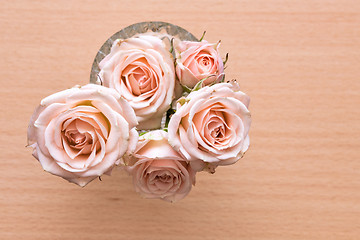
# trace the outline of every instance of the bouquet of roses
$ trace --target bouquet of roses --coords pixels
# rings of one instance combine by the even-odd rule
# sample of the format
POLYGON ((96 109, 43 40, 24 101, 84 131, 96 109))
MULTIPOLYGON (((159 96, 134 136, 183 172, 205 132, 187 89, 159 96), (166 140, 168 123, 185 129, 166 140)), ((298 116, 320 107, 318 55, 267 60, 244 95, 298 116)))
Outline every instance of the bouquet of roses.
POLYGON ((236 80, 226 81, 224 71, 227 55, 224 62, 219 52, 220 42, 212 44, 202 39, 198 41, 183 41, 168 34, 152 33, 142 33, 126 39, 119 39, 113 42, 110 53, 103 58, 99 65, 100 71, 97 78, 97 84, 79 86, 56 93, 43 99, 31 117, 28 132, 28 143, 33 149, 33 155, 41 164, 44 170, 83 187, 91 181, 105 174, 109 175, 115 166, 122 166, 132 177, 136 191, 148 198, 158 198, 172 202, 184 198, 195 183, 195 173, 201 171, 215 172, 216 167, 233 164, 241 158, 249 147, 249 131, 251 120, 249 109, 249 97, 241 91, 236 80))

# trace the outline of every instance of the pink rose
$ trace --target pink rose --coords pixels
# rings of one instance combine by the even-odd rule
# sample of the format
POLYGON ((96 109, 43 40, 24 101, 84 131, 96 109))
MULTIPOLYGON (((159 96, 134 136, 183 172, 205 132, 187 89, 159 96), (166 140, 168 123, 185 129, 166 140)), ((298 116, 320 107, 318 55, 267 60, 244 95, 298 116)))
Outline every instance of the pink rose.
POLYGON ((109 54, 100 62, 99 66, 101 70, 99 74, 99 80, 103 82, 104 86, 116 89, 130 104, 135 111, 139 124, 138 129, 154 129, 160 127, 162 116, 169 108, 174 97, 175 81, 174 63, 171 55, 164 42, 158 37, 147 34, 142 34, 137 37, 133 37, 128 39, 115 41, 109 54))
POLYGON ((224 69, 223 62, 220 55, 218 50, 219 44, 211 44, 204 40, 200 42, 183 41, 177 45, 176 50, 176 73, 179 79, 181 84, 189 88, 193 88, 200 80, 205 79, 202 85, 208 85, 215 82, 220 82, 224 76, 224 69))
POLYGON ((168 128, 169 134, 169 141, 175 150, 179 151, 190 161, 193 168, 199 171, 203 169, 212 171, 219 165, 227 165, 232 164, 241 158, 249 146, 249 138, 248 134, 251 122, 251 117, 248 108, 250 98, 241 91, 236 83, 220 83, 209 87, 205 87, 191 93, 185 98, 179 99, 176 112, 170 120, 168 128))
POLYGON ((131 106, 114 90, 93 84, 89 84, 83 87, 76 87, 56 93, 45 98, 38 107, 33 114, 30 121, 28 131, 28 143, 33 149, 33 156, 38 159, 44 170, 61 177, 80 186, 84 186, 92 180, 105 173, 109 174, 115 163, 119 162, 121 157, 128 151, 133 151, 136 146, 138 134, 134 127, 137 123, 135 114, 131 106))
POLYGON ((147 198, 159 198, 164 200, 173 202, 184 198, 190 191, 192 186, 195 182, 195 173, 185 159, 169 145, 167 138, 167 133, 161 130, 156 130, 145 134, 139 138, 139 142, 134 153, 127 160, 128 165, 125 169, 132 175, 135 188, 140 194, 147 198))

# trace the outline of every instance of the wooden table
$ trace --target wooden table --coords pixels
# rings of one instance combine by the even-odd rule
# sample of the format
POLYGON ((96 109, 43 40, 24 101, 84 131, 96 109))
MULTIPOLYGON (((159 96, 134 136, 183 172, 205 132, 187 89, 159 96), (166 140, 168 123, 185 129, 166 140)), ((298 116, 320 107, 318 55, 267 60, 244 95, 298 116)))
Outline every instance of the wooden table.
POLYGON ((3 0, 0 4, 0 72, 1 88, 0 149, 0 239, 8 240, 29 239, 84 239, 88 240, 137 239, 241 239, 247 240, 340 239, 360 239, 360 7, 360 2, 355 0, 305 0, 189 1, 115 1, 77 1, 3 0), (250 149, 244 158, 233 166, 218 168, 216 174, 201 173, 197 175, 197 183, 187 198, 175 204, 154 200, 143 200, 133 191, 130 176, 116 169, 111 177, 103 177, 103 181, 94 181, 83 189, 44 172, 39 164, 31 155, 31 150, 26 148, 26 128, 33 110, 43 97, 78 84, 87 84, 93 57, 104 41, 115 32, 133 23, 150 20, 158 20, 174 23, 199 36, 206 30, 206 39, 212 42, 222 40, 221 52, 230 54, 226 77, 239 79, 243 90, 252 97, 251 108, 253 118, 250 149))

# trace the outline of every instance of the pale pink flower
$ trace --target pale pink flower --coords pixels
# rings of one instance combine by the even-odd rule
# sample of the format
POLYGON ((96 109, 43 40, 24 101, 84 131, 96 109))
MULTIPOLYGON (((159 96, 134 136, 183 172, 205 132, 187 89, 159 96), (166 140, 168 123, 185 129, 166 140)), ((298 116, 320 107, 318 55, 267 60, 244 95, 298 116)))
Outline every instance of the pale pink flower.
POLYGON ((224 75, 224 68, 222 59, 219 53, 219 43, 215 44, 211 44, 204 40, 200 42, 184 41, 179 43, 176 47, 176 73, 178 77, 181 84, 189 88, 193 88, 199 81, 205 79, 202 85, 209 85, 213 83, 219 82, 223 79, 224 75))
POLYGON ((44 170, 61 177, 80 186, 84 186, 92 180, 105 173, 109 174, 114 165, 120 162, 122 157, 126 152, 130 153, 136 146, 138 135, 135 127, 137 124, 135 113, 131 107, 115 90, 93 84, 89 84, 82 87, 76 87, 53 94, 43 99, 33 114, 30 121, 28 131, 28 143, 33 149, 33 156, 38 159, 44 170))
POLYGON ((184 198, 190 191, 192 186, 195 182, 195 173, 185 159, 169 145, 167 138, 167 133, 161 130, 155 130, 147 133, 140 137, 135 151, 126 161, 128 165, 124 168, 132 175, 135 188, 141 195, 147 198, 159 198, 164 200, 173 202, 184 198))
POLYGON ((99 66, 101 70, 99 74, 99 80, 104 86, 116 89, 130 104, 133 108, 136 114, 139 124, 138 129, 152 129, 159 128, 164 113, 169 109, 170 105, 174 98, 175 84, 175 75, 173 59, 171 54, 164 43, 159 37, 147 34, 142 34, 128 39, 115 41, 109 54, 100 62, 99 66))
POLYGON ((205 87, 191 93, 187 97, 178 100, 176 112, 171 119, 168 127, 170 144, 178 151, 182 153, 191 163, 194 169, 198 171, 205 169, 211 171, 219 165, 227 165, 232 164, 240 159, 249 147, 249 132, 251 121, 251 117, 248 108, 250 99, 247 95, 240 91, 237 83, 220 83, 209 87, 205 87))

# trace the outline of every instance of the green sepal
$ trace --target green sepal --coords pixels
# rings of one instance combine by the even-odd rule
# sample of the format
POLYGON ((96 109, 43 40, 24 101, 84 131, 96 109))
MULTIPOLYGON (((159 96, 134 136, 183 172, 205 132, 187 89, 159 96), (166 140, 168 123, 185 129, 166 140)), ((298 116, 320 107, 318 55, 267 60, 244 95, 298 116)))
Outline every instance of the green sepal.
POLYGON ((170 53, 173 53, 174 49, 174 43, 173 45, 174 41, 174 39, 173 37, 170 41, 171 48, 170 49, 170 53))
POLYGON ((189 93, 193 90, 184 85, 182 85, 183 91, 189 93))
POLYGON ((199 40, 200 43, 204 38, 206 33, 206 31, 204 31, 202 36, 199 40))
POLYGON ((227 53, 224 61, 223 60, 223 65, 225 69, 225 64, 227 63, 228 59, 229 53, 227 53))
POLYGON ((191 91, 192 92, 200 90, 202 87, 203 82, 209 78, 217 75, 213 74, 212 74, 200 80, 194 87, 191 91))
POLYGON ((178 98, 177 103, 179 103, 181 106, 190 101, 190 100, 184 97, 183 97, 179 99, 178 98))

